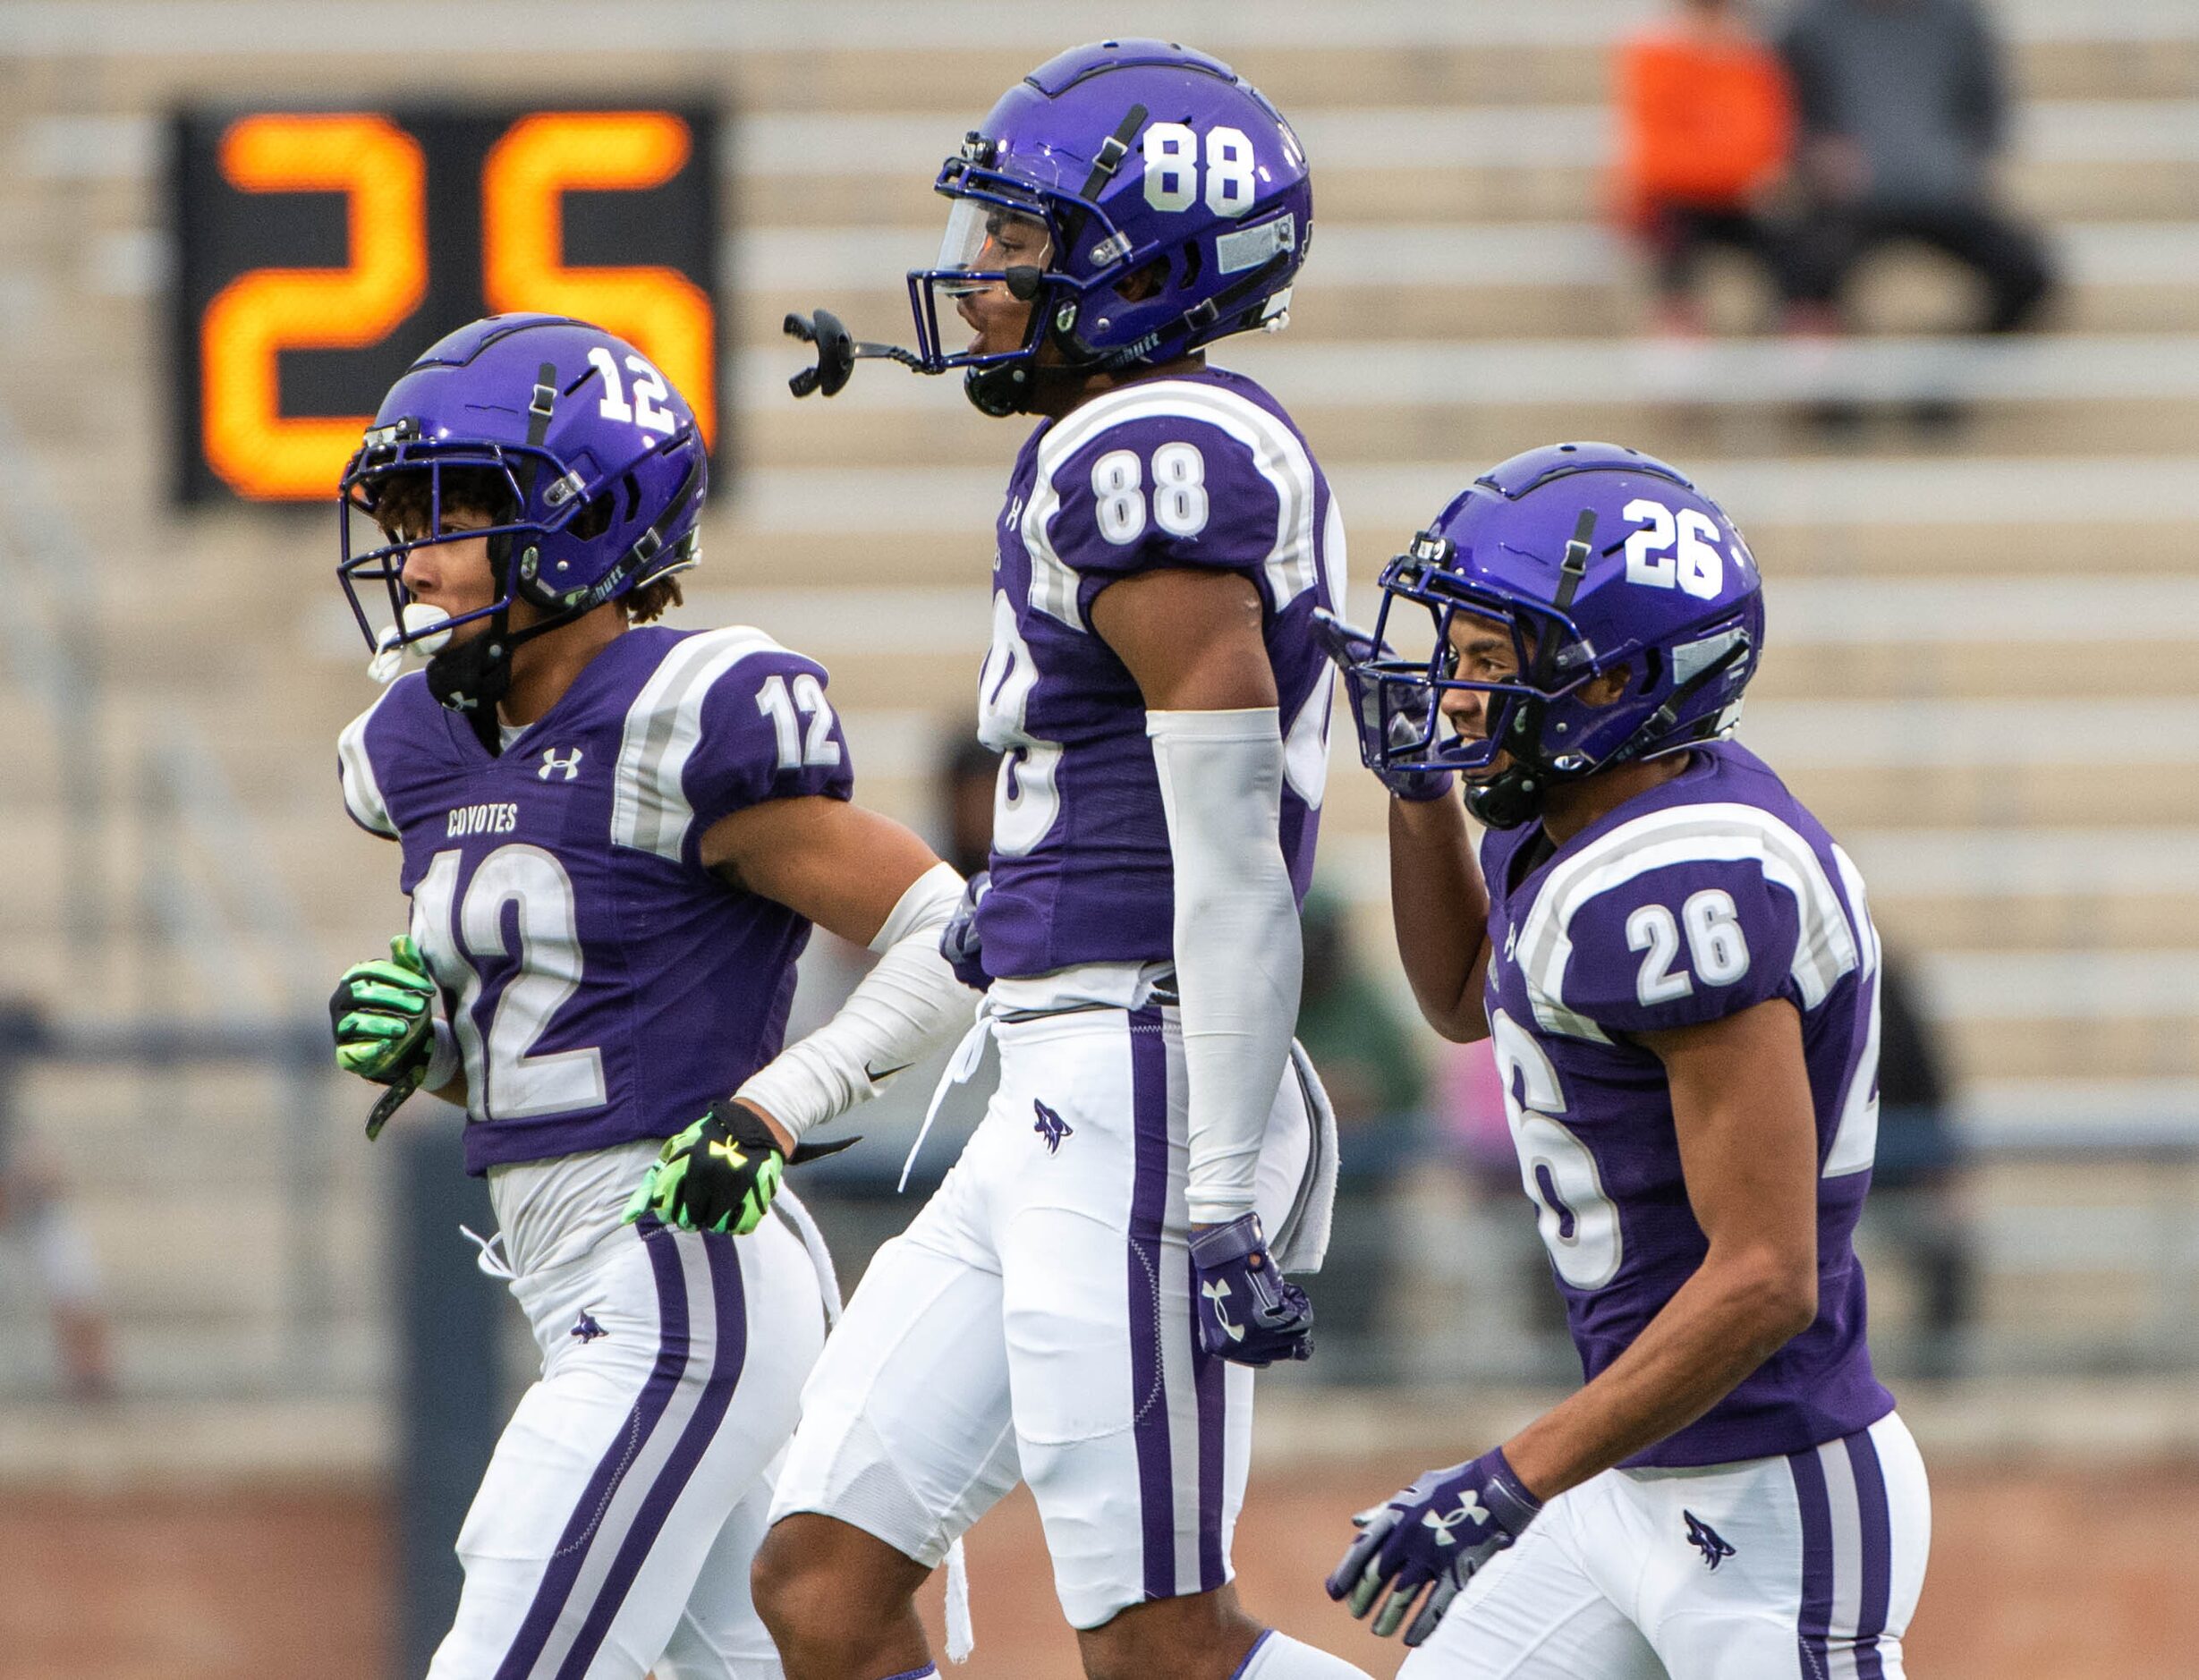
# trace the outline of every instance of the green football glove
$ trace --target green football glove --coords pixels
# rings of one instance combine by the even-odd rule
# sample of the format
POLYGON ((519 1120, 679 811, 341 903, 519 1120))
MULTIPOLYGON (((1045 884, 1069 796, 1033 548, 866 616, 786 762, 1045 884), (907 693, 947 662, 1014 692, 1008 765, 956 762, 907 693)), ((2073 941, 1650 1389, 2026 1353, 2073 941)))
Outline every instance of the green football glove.
POLYGON ((391 940, 391 958, 360 963, 346 971, 330 998, 329 1007, 338 1068, 382 1085, 395 1085, 407 1075, 423 1073, 432 1053, 433 1005, 437 989, 412 938, 401 934, 391 940))
MULTIPOLYGON (((757 1111, 730 1099, 715 1103, 704 1117, 666 1142, 661 1152, 624 1209, 624 1222, 631 1224, 649 1213, 666 1225, 683 1229, 748 1235, 760 1225, 777 1193, 789 1159, 757 1111)), ((835 1153, 859 1140, 852 1139, 824 1144, 797 1144, 790 1161, 796 1164, 835 1153)))

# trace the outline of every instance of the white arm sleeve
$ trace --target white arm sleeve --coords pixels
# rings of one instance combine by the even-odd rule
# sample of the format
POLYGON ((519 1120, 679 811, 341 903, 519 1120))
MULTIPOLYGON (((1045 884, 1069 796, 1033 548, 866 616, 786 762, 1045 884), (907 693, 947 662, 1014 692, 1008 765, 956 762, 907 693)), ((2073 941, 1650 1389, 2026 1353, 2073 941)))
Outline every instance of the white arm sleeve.
POLYGON ((910 885, 870 946, 880 958, 830 1020, 784 1051, 739 1088, 734 1096, 751 1101, 777 1120, 794 1139, 876 1095, 895 1074, 948 1042, 967 1026, 974 994, 959 981, 938 950, 939 934, 961 901, 964 882, 950 866, 941 862, 910 885))
POLYGON ((1285 757, 1277 708, 1209 712, 1149 711, 1147 720, 1168 827, 1175 879, 1174 949, 1189 1084, 1189 1216, 1194 1224, 1222 1224, 1252 1209, 1259 1151, 1286 1062, 1300 998, 1303 948, 1295 898, 1278 836, 1285 757))

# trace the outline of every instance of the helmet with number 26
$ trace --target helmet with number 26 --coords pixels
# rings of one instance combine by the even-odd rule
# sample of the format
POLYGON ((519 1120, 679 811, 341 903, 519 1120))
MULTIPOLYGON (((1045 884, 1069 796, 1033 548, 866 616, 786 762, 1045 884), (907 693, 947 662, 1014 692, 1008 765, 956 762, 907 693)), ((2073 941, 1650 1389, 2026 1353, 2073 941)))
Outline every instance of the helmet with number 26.
POLYGON ((1377 768, 1468 771, 1467 805, 1491 827, 1513 827, 1538 814, 1547 788, 1618 764, 1668 753, 1730 733, 1762 649, 1763 611, 1760 573, 1745 540, 1721 509, 1670 465, 1621 445, 1586 442, 1540 447, 1501 462, 1465 489, 1384 573, 1377 641, 1394 646, 1422 608, 1433 617, 1433 646, 1426 656, 1371 658, 1349 674, 1364 758, 1377 768), (1449 636, 1459 615, 1494 622, 1510 632, 1517 670, 1499 681, 1474 681, 1458 675, 1449 636), (1439 700, 1453 689, 1481 689, 1487 696, 1481 738, 1446 737, 1439 700), (1597 678, 1624 670, 1625 684, 1600 705, 1583 692, 1597 678))
POLYGON ((453 625, 489 617, 495 632, 447 649, 429 667, 430 688, 453 709, 491 712, 506 683, 511 649, 653 580, 693 564, 708 472, 703 441, 687 403, 631 344, 584 322, 542 314, 507 314, 483 318, 439 340, 391 387, 341 482, 344 522, 339 576, 370 647, 429 651, 442 647, 453 625), (410 602, 402 581, 405 558, 415 547, 486 536, 497 571, 498 596, 489 606, 454 619, 410 602), (361 597, 361 584, 380 585, 393 624, 378 631, 361 597), (411 492, 407 529, 391 530, 389 497, 401 487, 411 492), (506 615, 519 599, 542 615, 521 630, 509 630, 506 615), (454 524, 446 517, 454 501, 471 502, 471 522, 454 524))
POLYGON ((1002 416, 1027 406, 1035 360, 1050 345, 1049 363, 1072 369, 1112 370, 1164 362, 1230 333, 1281 323, 1311 236, 1312 197, 1305 157, 1291 127, 1266 98, 1218 60, 1159 39, 1121 39, 1071 49, 1040 67, 1007 92, 941 170, 935 189, 954 201, 938 266, 909 275, 921 364, 930 373, 963 367, 970 397, 985 412, 1002 416), (939 309, 993 285, 1033 306, 1025 341, 1015 348, 949 352, 942 335, 939 309))

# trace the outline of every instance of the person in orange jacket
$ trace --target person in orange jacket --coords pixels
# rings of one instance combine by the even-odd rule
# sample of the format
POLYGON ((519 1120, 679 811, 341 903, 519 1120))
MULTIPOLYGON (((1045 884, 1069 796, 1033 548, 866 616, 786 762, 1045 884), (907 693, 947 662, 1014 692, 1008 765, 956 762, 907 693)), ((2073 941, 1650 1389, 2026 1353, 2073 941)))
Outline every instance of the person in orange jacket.
POLYGON ((1702 331, 1701 306, 1694 293, 1702 252, 1712 244, 1738 248, 1762 262, 1782 298, 1790 289, 1787 239, 1766 202, 1787 173, 1796 135, 1794 103, 1785 69, 1776 53, 1755 34, 1743 0, 1684 0, 1676 16, 1626 40, 1618 49, 1616 74, 1620 132, 1617 194, 1620 219, 1647 245, 1653 260, 1661 328, 1690 335, 1702 331))

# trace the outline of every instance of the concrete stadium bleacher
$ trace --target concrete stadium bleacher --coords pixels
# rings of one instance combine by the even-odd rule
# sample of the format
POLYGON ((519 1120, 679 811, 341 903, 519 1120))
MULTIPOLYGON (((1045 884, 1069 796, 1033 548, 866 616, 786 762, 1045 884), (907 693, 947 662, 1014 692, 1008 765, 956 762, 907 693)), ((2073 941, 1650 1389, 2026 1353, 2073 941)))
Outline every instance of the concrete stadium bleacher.
MULTIPOLYGON (((1994 7, 2010 32, 2024 109, 2007 175, 2013 199, 2048 224, 2071 284, 2050 335, 1982 348, 1929 336, 1958 314, 1959 287, 1930 263, 1891 262, 1872 284, 1872 316, 1890 335, 1820 352, 1741 339, 1681 352, 1638 339, 1644 293, 1599 216, 1604 64, 1613 34, 1656 8, 1626 0, 1230 6, 1210 1, 1169 10, 1168 27, 1235 62, 1298 120, 1317 174, 1317 233, 1286 334, 1229 344, 1216 358, 1267 378, 1291 404, 1339 488, 1361 608, 1379 563, 1488 460, 1558 436, 1614 436, 1679 459, 1748 530, 1770 584, 1771 650, 1745 731, 1855 847, 1888 938, 1919 955, 1982 1136, 2099 1116, 2138 1124, 2199 1116, 2199 14, 2186 0, 2029 0, 1994 7), (1972 402, 1967 429, 1923 439, 1892 422, 1829 445, 1794 411, 1821 395, 1972 402)), ((165 502, 167 237, 160 224, 161 116, 183 99, 360 100, 463 90, 593 100, 684 90, 726 99, 730 457, 685 624, 751 620, 830 662, 867 801, 929 825, 932 767, 964 721, 983 631, 983 545, 1017 432, 974 415, 950 385, 869 368, 831 404, 788 399, 782 313, 825 304, 874 338, 905 335, 901 269, 930 258, 940 217, 930 174, 1001 85, 1092 27, 1089 9, 1037 0, 1009 12, 928 4, 666 4, 624 8, 611 35, 593 5, 387 4, 361 13, 259 0, 22 0, 0 13, 0 306, 11 326, 0 401, 85 544, 113 704, 102 727, 121 812, 138 757, 185 717, 212 742, 317 955, 331 970, 381 940, 399 912, 390 854, 343 821, 328 774, 333 732, 372 695, 334 588, 327 516, 229 509, 182 516, 165 502)), ((137 1371, 183 1358, 164 1326, 226 1324, 250 1346, 267 1305, 224 1275, 217 1236, 184 1231, 160 1254, 132 1243, 132 1198, 203 1171, 259 1209, 279 1187, 251 1163, 250 1126, 202 1092, 191 1110, 209 1144, 90 1193, 137 1371)), ((156 992, 129 952, 132 900, 117 899, 114 943, 88 981, 64 962, 59 785, 41 702, 12 666, 1 674, 0 841, 11 863, 0 924, 21 979, 111 1014, 156 992)), ((1329 800, 1329 865, 1379 931, 1380 802, 1340 742, 1329 800)), ((93 1140, 143 1125, 142 1109, 57 1078, 46 1122, 93 1140)), ((346 1370, 378 1360, 372 1292, 343 1285, 346 1370)), ((260 1008, 283 1001, 276 951, 248 939, 237 985, 260 1008)), ((119 887, 163 842, 121 822, 99 864, 119 887)), ((332 1236, 340 1277, 372 1256, 370 1215, 332 1236)), ((372 1164, 344 1146, 333 1184, 371 1209, 372 1164)))

